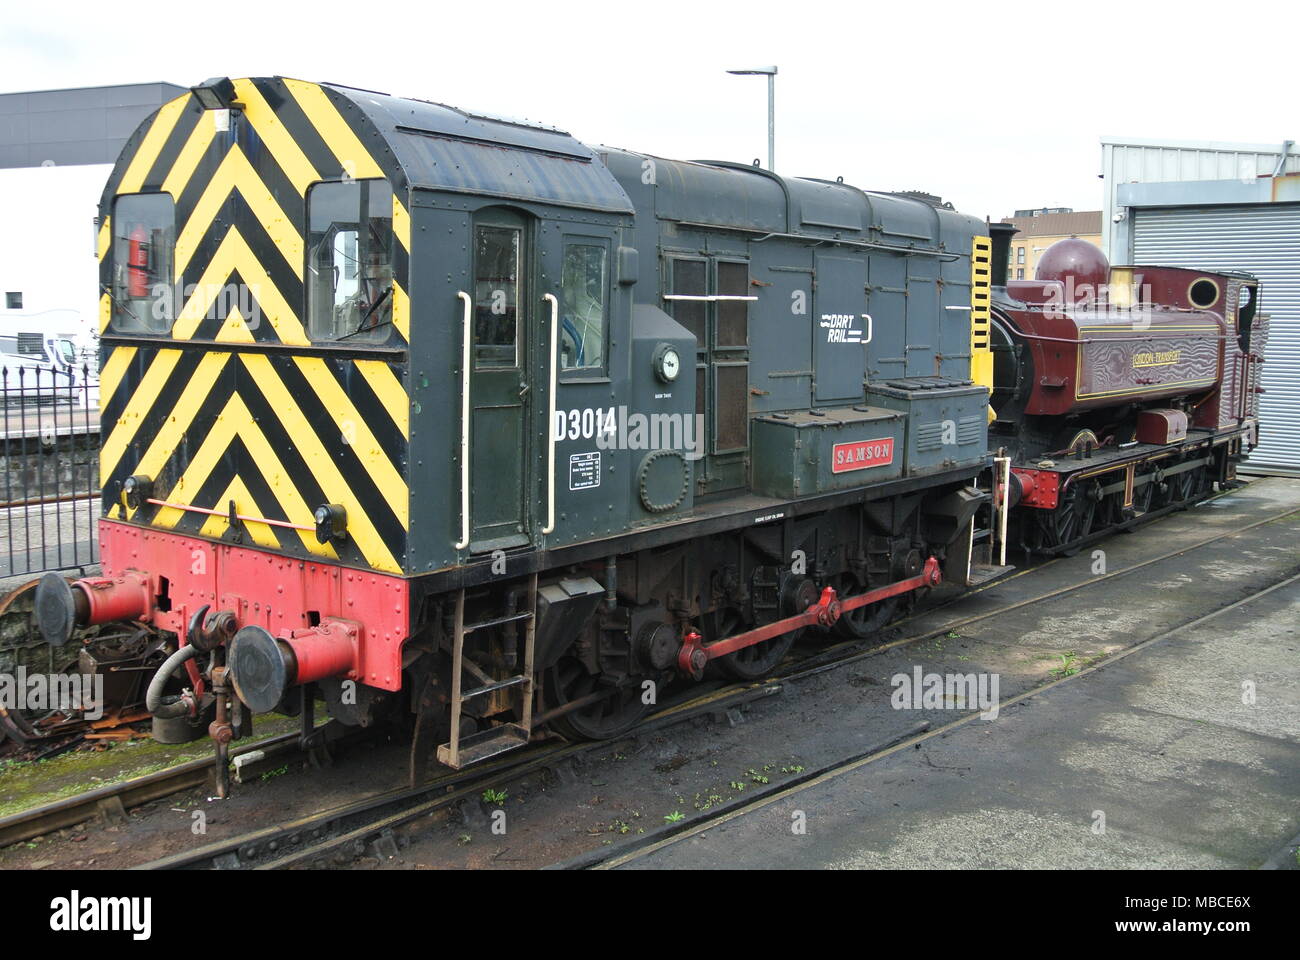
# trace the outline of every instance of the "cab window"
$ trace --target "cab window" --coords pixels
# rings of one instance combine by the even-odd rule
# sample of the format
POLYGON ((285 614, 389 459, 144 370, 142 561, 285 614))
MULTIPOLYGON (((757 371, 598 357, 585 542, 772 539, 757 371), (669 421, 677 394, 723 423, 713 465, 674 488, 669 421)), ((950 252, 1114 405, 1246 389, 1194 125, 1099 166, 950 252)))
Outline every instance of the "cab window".
POLYGON ((174 298, 172 292, 175 237, 175 203, 168 193, 126 195, 116 198, 112 216, 113 244, 112 280, 110 292, 113 327, 123 332, 168 333, 174 318, 174 298))
POLYGON ((386 179, 368 179, 314 184, 308 194, 308 327, 311 340, 323 341, 384 339, 392 322, 393 296, 393 263, 392 190, 386 179))
POLYGON ((608 250, 604 244, 591 241, 566 243, 564 250, 559 340, 561 369, 566 371, 575 370, 602 371, 605 363, 608 275, 608 250))

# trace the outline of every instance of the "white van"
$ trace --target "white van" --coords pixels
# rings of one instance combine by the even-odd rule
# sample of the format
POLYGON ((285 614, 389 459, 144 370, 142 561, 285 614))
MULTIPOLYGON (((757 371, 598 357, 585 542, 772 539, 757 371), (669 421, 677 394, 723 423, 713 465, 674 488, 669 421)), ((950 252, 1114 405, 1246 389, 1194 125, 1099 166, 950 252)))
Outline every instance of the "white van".
POLYGON ((58 321, 63 318, 55 315, 73 311, 51 311, 44 315, 6 316, 0 323, 0 379, 6 402, 47 402, 52 400, 73 403, 78 406, 93 406, 98 404, 97 360, 93 345, 82 342, 78 334, 58 332, 58 321))

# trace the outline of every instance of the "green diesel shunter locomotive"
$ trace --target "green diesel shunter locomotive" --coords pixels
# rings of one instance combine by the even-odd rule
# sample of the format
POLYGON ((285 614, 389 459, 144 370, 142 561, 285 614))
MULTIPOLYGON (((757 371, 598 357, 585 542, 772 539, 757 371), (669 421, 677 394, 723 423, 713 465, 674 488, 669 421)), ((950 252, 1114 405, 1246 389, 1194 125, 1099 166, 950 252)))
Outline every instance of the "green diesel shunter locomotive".
POLYGON ((326 710, 347 725, 400 716, 415 719, 414 775, 430 749, 454 768, 523 744, 545 729, 592 739, 623 733, 648 710, 646 690, 715 673, 754 679, 771 671, 805 630, 866 637, 942 576, 965 584, 986 531, 988 451, 990 246, 984 223, 936 202, 722 162, 686 162, 583 144, 559 130, 476 115, 434 103, 282 78, 213 79, 164 106, 130 138, 103 193, 101 212, 102 577, 44 583, 38 603, 43 631, 57 643, 83 624, 129 619, 160 632, 170 653, 149 690, 157 735, 176 740, 210 731, 220 746, 248 731, 249 713, 326 710))

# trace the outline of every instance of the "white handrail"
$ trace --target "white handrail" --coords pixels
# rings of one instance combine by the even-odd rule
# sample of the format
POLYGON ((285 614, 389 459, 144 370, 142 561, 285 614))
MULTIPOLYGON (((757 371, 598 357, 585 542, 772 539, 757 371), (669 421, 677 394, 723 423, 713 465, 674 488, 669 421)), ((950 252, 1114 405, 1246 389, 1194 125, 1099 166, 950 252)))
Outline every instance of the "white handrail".
POLYGON ((998 507, 998 539, 1000 550, 1000 557, 999 561, 1002 566, 1006 566, 1006 548, 1008 520, 1009 487, 1011 472, 1011 457, 995 457, 995 464, 1000 475, 998 478, 1001 489, 1000 497, 994 497, 998 507))
POLYGON ((542 299, 550 303, 550 359, 548 405, 548 415, 546 425, 546 434, 548 438, 548 452, 547 463, 548 477, 547 522, 542 530, 542 534, 550 534, 555 528, 555 491, 554 487, 555 469, 555 424, 557 380, 558 299, 548 292, 542 299))
POLYGON ((873 338, 873 320, 871 314, 865 313, 860 316, 866 320, 866 336, 862 343, 870 343, 873 338))
POLYGON ((470 518, 469 513, 470 491, 470 469, 469 465, 471 344, 473 331, 472 326, 472 301, 469 293, 458 291, 458 296, 463 304, 463 335, 462 358, 460 456, 461 460, 461 538, 454 546, 456 550, 463 550, 470 544, 470 518))

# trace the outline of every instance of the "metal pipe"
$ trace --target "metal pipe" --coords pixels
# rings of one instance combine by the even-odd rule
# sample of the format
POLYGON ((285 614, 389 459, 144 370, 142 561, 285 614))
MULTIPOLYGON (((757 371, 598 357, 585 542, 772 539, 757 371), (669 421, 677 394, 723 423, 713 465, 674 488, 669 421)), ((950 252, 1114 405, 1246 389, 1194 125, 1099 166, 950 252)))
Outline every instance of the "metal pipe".
POLYGON ((605 559, 605 581, 606 603, 607 609, 611 612, 617 608, 617 565, 615 556, 610 556, 605 559))
MULTIPOLYGON (((232 516, 228 510, 217 510, 152 498, 147 498, 145 502, 154 505, 183 511, 194 512, 207 515, 226 517, 232 516)), ((268 518, 234 513, 235 519, 244 522, 253 522, 278 527, 313 532, 317 527, 268 518)))
POLYGON ((1294 141, 1286 139, 1283 143, 1280 156, 1272 175, 1276 179, 1284 174, 1287 160, 1290 153, 1290 149, 1294 146, 1294 141))
POLYGON ((768 170, 775 171, 774 158, 775 129, 774 112, 774 80, 777 69, 775 65, 767 76, 768 94, 768 170))

